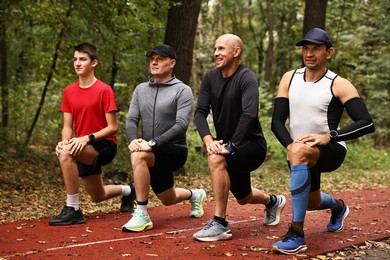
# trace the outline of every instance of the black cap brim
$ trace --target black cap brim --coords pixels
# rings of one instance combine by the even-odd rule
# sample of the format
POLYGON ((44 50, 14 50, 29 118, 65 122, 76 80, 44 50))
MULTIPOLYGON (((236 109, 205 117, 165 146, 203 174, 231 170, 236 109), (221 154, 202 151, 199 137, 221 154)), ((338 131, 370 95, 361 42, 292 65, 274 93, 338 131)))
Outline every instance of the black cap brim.
POLYGON ((169 49, 163 45, 158 45, 151 50, 146 53, 146 56, 149 57, 154 53, 158 54, 164 57, 168 57, 174 59, 176 59, 176 55, 169 49))

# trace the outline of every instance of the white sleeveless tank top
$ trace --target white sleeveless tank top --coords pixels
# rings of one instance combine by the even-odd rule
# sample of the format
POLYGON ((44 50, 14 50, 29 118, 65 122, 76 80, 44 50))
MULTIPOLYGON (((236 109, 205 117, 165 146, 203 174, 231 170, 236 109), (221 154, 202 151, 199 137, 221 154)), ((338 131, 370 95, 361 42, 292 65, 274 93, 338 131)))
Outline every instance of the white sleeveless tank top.
MULTIPOLYGON (((340 101, 333 96, 332 87, 334 80, 338 75, 328 69, 323 77, 315 82, 305 82, 305 72, 306 68, 300 68, 295 71, 290 82, 289 89, 289 99, 290 119, 289 123, 290 135, 294 140, 298 137, 305 134, 322 134, 329 133, 330 129, 339 129, 338 125, 344 108, 340 101)), ((346 146, 345 142, 338 142, 345 147, 346 146)))

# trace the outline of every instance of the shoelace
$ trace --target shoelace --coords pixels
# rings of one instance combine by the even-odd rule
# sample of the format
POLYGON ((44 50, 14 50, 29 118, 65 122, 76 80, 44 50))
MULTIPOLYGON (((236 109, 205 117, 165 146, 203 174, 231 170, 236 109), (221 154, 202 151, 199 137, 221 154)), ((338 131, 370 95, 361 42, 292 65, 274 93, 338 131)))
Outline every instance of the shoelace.
POLYGON ((196 210, 199 210, 200 208, 200 201, 196 200, 192 202, 192 208, 196 210))
POLYGON ((293 230, 291 229, 290 228, 286 234, 282 236, 282 241, 285 242, 291 239, 293 239, 299 237, 299 235, 293 230))
POLYGON ((67 211, 70 211, 72 209, 69 207, 64 207, 59 215, 60 216, 65 215, 67 211))
POLYGON ((216 225, 214 223, 216 222, 212 220, 208 222, 208 223, 204 229, 205 230, 211 229, 211 228, 216 225))
POLYGON ((264 210, 266 213, 266 217, 269 218, 272 216, 273 218, 273 215, 271 215, 271 209, 269 209, 265 208, 264 210))

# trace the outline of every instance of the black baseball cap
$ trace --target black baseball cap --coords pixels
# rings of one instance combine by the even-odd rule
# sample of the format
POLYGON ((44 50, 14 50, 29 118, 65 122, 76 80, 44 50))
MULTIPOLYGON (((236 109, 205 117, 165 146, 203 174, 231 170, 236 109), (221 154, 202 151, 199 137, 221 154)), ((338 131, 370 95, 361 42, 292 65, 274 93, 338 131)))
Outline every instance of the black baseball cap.
POLYGON ((174 50, 171 46, 163 44, 161 44, 154 47, 154 48, 146 53, 146 56, 149 57, 154 53, 156 53, 164 57, 169 57, 173 59, 176 59, 176 55, 174 50))
POLYGON ((332 42, 327 33, 323 30, 319 28, 313 28, 306 33, 303 39, 302 39, 296 43, 296 46, 303 46, 306 42, 310 42, 316 44, 324 44, 329 48, 333 46, 332 42))

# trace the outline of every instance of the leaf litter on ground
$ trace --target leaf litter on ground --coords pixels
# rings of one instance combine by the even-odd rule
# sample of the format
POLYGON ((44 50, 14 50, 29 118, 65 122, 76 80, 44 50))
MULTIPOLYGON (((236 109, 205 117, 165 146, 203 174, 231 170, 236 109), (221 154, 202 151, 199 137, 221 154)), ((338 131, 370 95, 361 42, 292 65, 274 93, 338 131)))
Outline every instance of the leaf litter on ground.
MULTIPOLYGON (((15 154, 1 154, 0 159, 0 224, 19 221, 50 217, 59 214, 66 200, 66 194, 62 179, 62 175, 57 162, 46 158, 37 158, 33 156, 25 156, 21 157, 15 154)), ((343 174, 332 173, 323 175, 322 189, 329 192, 370 189, 375 188, 388 187, 390 183, 387 170, 377 170, 367 171, 359 169, 343 169, 337 170, 343 174)), ((258 187, 267 193, 289 194, 289 178, 286 169, 275 170, 265 164, 252 174, 252 186, 258 187)), ((317 259, 358 259, 377 254, 389 258, 390 239, 382 241, 366 241, 365 245, 352 247, 339 251, 328 253, 325 258, 319 255, 317 259)), ((176 187, 197 188, 206 189, 208 202, 213 200, 208 170, 202 173, 189 173, 175 176, 175 183, 176 187)), ((99 203, 93 203, 81 184, 80 187, 80 203, 85 213, 89 214, 97 212, 110 212, 118 210, 120 206, 120 198, 115 198, 99 203)), ((105 184, 127 184, 132 177, 128 175, 128 180, 122 181, 112 178, 113 174, 107 174, 111 178, 104 178, 105 184)), ((150 206, 158 206, 162 205, 151 190, 150 195, 150 206)), ((88 228, 85 232, 92 232, 88 228)), ((231 194, 229 199, 234 199, 231 194)))

